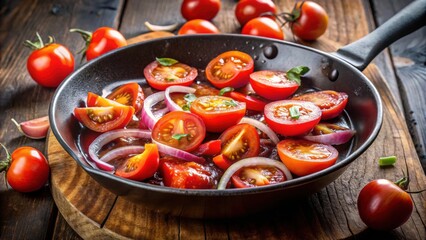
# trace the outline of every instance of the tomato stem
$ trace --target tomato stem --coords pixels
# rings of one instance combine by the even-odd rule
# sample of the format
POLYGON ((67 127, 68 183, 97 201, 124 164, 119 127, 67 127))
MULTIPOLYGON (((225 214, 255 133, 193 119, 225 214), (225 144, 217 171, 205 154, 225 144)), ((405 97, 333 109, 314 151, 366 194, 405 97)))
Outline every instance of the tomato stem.
POLYGON ((0 144, 3 148, 5 151, 6 155, 6 159, 1 161, 0 162, 0 172, 7 171, 8 167, 9 168, 11 160, 11 157, 6 147, 1 143, 0 144))
POLYGON ((29 41, 31 40, 26 40, 24 43, 24 45, 32 49, 32 50, 36 50, 41 49, 48 45, 53 43, 55 40, 52 36, 48 36, 49 40, 46 45, 45 43, 44 43, 39 33, 37 31, 36 33, 37 39, 33 42, 29 41))
POLYGON ((409 179, 410 178, 404 177, 400 179, 395 182, 395 184, 399 187, 404 190, 407 190, 408 188, 409 183, 409 179))

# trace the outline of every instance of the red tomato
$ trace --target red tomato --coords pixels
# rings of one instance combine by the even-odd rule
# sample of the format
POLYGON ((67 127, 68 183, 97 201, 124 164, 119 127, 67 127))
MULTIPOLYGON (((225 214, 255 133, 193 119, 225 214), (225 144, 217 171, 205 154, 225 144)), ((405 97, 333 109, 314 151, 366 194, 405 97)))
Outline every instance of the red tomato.
POLYGON ((272 0, 242 0, 237 3, 237 5, 235 9, 235 14, 237 19, 241 26, 243 26, 252 19, 253 19, 260 16, 260 15, 264 13, 269 13, 267 12, 274 14, 276 13, 276 7, 272 0))
POLYGON ((410 195, 399 187, 394 183, 385 179, 378 179, 370 182, 365 186, 363 188, 359 194, 357 203, 359 214, 363 222, 370 228, 378 230, 392 230, 402 225, 410 218, 413 208, 413 203, 410 195))
POLYGON ((284 136, 296 136, 306 134, 310 132, 314 127, 321 119, 321 110, 317 106, 310 102, 294 100, 282 100, 266 104, 264 114, 265 120, 271 129, 280 134, 284 136), (294 109, 296 108, 299 113, 298 117, 294 116, 291 116, 292 109, 294 109))
POLYGON ((312 142, 310 141, 298 139, 285 139, 278 143, 277 146, 278 153, 281 160, 292 173, 298 176, 303 176, 317 172, 327 168, 333 165, 336 161, 338 157, 338 152, 335 148, 330 145, 312 142))
POLYGON ((250 35, 259 36, 278 39, 280 40, 284 40, 284 33, 281 28, 276 21, 268 17, 259 17, 252 19, 246 23, 242 29, 242 34, 250 35))
POLYGON ((6 162, 9 167, 5 166, 0 166, 1 167, 6 167, 7 169, 6 175, 9 185, 15 190, 21 192, 32 192, 38 190, 43 187, 46 183, 48 179, 50 171, 49 165, 44 155, 38 150, 34 148, 30 147, 20 147, 15 150, 8 158, 6 162))
POLYGON ((158 90, 164 90, 168 87, 174 85, 187 86, 191 85, 198 74, 197 69, 194 68, 182 63, 177 63, 167 66, 161 65, 158 61, 154 61, 146 66, 144 70, 144 75, 146 79, 150 86, 158 90))
POLYGON ((178 35, 191 34, 213 34, 218 33, 220 32, 218 28, 212 23, 209 21, 201 19, 195 19, 187 22, 179 29, 178 34, 178 35))
POLYGON ((249 110, 257 111, 259 112, 263 112, 264 108, 267 103, 255 96, 250 95, 246 95, 242 93, 233 91, 232 92, 226 93, 225 96, 228 96, 237 101, 246 103, 246 108, 249 110))
POLYGON ((323 91, 313 92, 303 94, 292 98, 294 100, 299 100, 308 101, 313 103, 321 109, 322 113, 321 119, 324 120, 331 119, 341 114, 345 107, 348 101, 348 95, 343 92, 338 92, 330 90, 323 91))
POLYGON ((254 166, 252 167, 245 167, 237 171, 231 178, 233 186, 237 188, 242 188, 262 186, 279 183, 286 181, 286 177, 284 173, 279 169, 275 167, 267 166, 254 166))
POLYGON ((229 51, 221 54, 209 62, 209 64, 207 65, 205 73, 208 80, 211 84, 220 89, 226 87, 230 87, 237 88, 241 87, 245 85, 249 82, 249 75, 253 72, 254 66, 254 62, 251 56, 243 52, 237 51, 229 51))
POLYGON ((187 21, 195 19, 199 19, 210 20, 214 18, 218 13, 221 7, 221 1, 219 0, 185 0, 182 2, 181 9, 181 13, 182 15, 187 21))
POLYGON ((191 104, 190 109, 191 112, 197 115, 202 119, 205 124, 207 131, 212 132, 221 132, 230 127, 237 124, 244 116, 246 111, 246 107, 245 103, 235 101, 231 98, 220 96, 204 96, 198 98, 191 104))
POLYGON ((74 115, 77 119, 80 122, 86 127, 94 131, 99 132, 106 132, 114 129, 123 128, 131 121, 134 113, 134 107, 126 106, 121 106, 97 107, 75 108, 74 111, 74 115))
POLYGON ((327 30, 328 22, 328 16, 325 10, 318 4, 314 2, 310 1, 305 1, 303 2, 298 2, 296 6, 297 11, 300 11, 300 16, 293 21, 292 21, 290 25, 293 33, 299 38, 305 40, 314 40, 321 36, 327 30))
POLYGON ((58 86, 74 69, 75 64, 73 55, 71 53, 67 48, 62 45, 54 43, 51 43, 44 46, 40 37, 39 43, 33 43, 27 42, 27 45, 34 49, 27 60, 27 69, 32 79, 42 86, 47 87, 54 88, 58 86), (36 44, 41 44, 41 47, 36 47, 36 44))
POLYGON ((90 92, 88 92, 86 103, 88 107, 103 107, 116 106, 120 107, 121 106, 126 106, 122 104, 117 102, 100 96, 94 93, 90 92))
POLYGON ((145 179, 149 178, 153 176, 157 170, 159 166, 159 152, 156 144, 145 144, 145 148, 144 152, 129 158, 121 165, 117 169, 115 172, 116 175, 129 179, 137 181, 141 181, 145 179))
POLYGON ((175 112, 170 112, 165 115, 157 121, 152 130, 152 138, 156 141, 172 147, 180 149, 188 152, 194 150, 201 144, 205 137, 206 133, 206 129, 202 119, 195 115, 191 113, 180 111, 173 111, 175 112))
POLYGON ((116 89, 112 90, 114 91, 108 95, 107 98, 122 104, 124 105, 131 106, 135 109, 135 113, 139 112, 141 109, 143 105, 144 99, 144 95, 143 91, 141 87, 138 83, 134 82, 130 83, 128 83, 121 86, 116 89))
POLYGON ((195 155, 204 155, 213 156, 219 154, 221 151, 221 140, 212 140, 202 144, 193 152, 191 152, 195 155))
POLYGON ((286 75, 287 72, 266 70, 254 72, 250 75, 250 83, 254 91, 259 95, 267 99, 272 100, 282 100, 287 98, 297 91, 299 84, 295 81, 289 80, 286 75))

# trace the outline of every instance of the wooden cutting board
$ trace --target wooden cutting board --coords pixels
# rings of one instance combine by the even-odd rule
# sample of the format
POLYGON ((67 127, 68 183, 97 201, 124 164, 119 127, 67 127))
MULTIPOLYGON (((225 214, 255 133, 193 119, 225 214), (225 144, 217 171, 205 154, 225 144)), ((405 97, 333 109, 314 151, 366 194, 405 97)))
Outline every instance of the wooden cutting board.
MULTIPOLYGON (((123 239, 127 238, 138 239, 206 239, 275 239, 288 238, 297 239, 306 238, 327 239, 331 237, 340 239, 365 234, 366 227, 359 218, 356 207, 357 194, 364 185, 372 179, 383 178, 394 180, 402 176, 407 166, 412 180, 411 185, 412 189, 426 189, 426 180, 401 111, 399 110, 385 81, 375 66, 371 64, 364 72, 380 91, 384 105, 384 119, 383 126, 376 140, 368 150, 352 164, 344 174, 322 191, 298 202, 282 203, 292 205, 266 214, 238 219, 216 220, 208 220, 188 219, 160 214, 128 201, 111 193, 96 182, 66 153, 51 132, 47 138, 47 154, 51 169, 51 188, 53 197, 60 212, 72 228, 84 239, 107 239, 114 238, 123 239), (394 168, 379 169, 377 162, 378 157, 392 155, 399 157, 394 168)), ((413 199, 416 206, 411 219, 402 227, 404 232, 423 227, 422 219, 425 219, 426 193, 413 195, 413 199)), ((337 50, 338 44, 322 38, 311 46, 329 52, 337 50)), ((132 43, 153 38, 173 35, 162 32, 143 35, 128 41, 132 43)))

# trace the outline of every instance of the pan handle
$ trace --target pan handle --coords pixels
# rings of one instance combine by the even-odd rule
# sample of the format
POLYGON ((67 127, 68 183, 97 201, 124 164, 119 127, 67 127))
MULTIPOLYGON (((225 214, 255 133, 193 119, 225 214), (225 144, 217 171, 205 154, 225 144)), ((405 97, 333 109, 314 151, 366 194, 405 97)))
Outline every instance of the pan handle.
POLYGON ((367 66, 381 51, 400 38, 407 35, 421 27, 426 25, 426 0, 417 0, 407 6, 371 33, 358 40, 339 49, 333 54, 338 57, 348 62, 360 70, 364 70, 367 66))

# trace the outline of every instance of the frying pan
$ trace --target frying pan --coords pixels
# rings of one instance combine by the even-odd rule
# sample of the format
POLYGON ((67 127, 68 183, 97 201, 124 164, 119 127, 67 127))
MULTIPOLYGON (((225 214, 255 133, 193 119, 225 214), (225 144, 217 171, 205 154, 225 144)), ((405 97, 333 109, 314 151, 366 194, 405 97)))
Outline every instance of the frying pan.
POLYGON ((382 103, 378 92, 374 86, 361 72, 375 56, 387 46, 400 37, 407 34, 424 25, 426 13, 426 0, 414 2, 376 30, 365 37, 330 54, 293 43, 249 36, 227 34, 215 35, 193 35, 179 36, 149 41, 119 49, 89 62, 74 72, 58 88, 50 105, 49 116, 52 130, 61 145, 90 176, 113 193, 157 211, 164 213, 189 217, 210 218, 234 217, 254 213, 281 204, 285 200, 310 194, 319 191, 340 176, 354 160, 370 146, 379 132, 382 122, 382 103), (278 184, 261 187, 244 189, 208 190, 193 190, 177 189, 143 183, 124 179, 97 169, 91 165, 86 153, 80 150, 79 139, 81 127, 72 114, 75 107, 83 105, 89 90, 100 94, 105 87, 131 80, 139 82, 144 88, 148 88, 143 75, 143 68, 157 57, 171 57, 199 69, 204 69, 208 62, 219 54, 231 50, 239 50, 249 54, 255 59, 255 70, 271 69, 280 70, 287 70, 295 66, 304 65, 312 69, 303 80, 303 85, 318 89, 330 89, 347 93, 349 97, 344 119, 357 133, 351 143, 342 151, 336 164, 322 171, 278 184))

